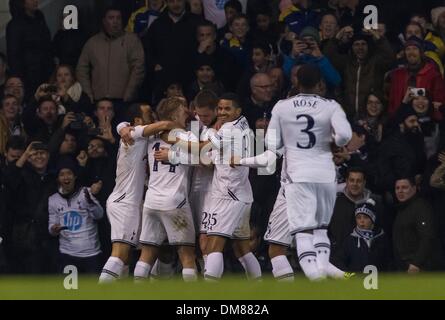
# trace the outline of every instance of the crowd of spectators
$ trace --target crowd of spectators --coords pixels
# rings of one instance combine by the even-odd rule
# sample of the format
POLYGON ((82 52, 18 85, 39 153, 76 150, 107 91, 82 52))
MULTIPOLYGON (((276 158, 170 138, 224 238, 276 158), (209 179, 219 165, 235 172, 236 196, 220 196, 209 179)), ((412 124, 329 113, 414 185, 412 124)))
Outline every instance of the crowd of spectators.
MULTIPOLYGON (((276 101, 298 94, 297 68, 309 63, 318 65, 323 74, 326 98, 337 100, 343 107, 356 135, 361 138, 361 148, 351 153, 345 148, 333 150, 333 158, 338 170, 338 196, 329 230, 332 247, 332 262, 347 271, 362 271, 365 265, 374 264, 381 270, 411 272, 444 270, 445 238, 445 82, 444 78, 445 38, 445 1, 419 1, 415 2, 347 0, 132 0, 116 1, 101 13, 101 29, 95 34, 86 34, 82 26, 77 30, 60 30, 52 37, 38 0, 9 0, 11 19, 6 28, 7 51, 0 58, 0 273, 58 273, 60 265, 83 257, 86 272, 96 272, 110 253, 110 227, 105 211, 107 198, 113 189, 119 140, 115 127, 123 120, 130 103, 147 103, 154 109, 162 98, 180 95, 188 100, 192 112, 194 97, 203 90, 211 90, 218 96, 226 92, 236 92, 242 100, 243 111, 252 129, 266 129, 276 101), (377 4, 379 11, 378 29, 365 29, 363 7, 368 4, 377 4), (74 247, 62 236, 61 224, 79 232, 74 247), (56 212, 64 209, 59 203, 66 203, 73 208, 62 224, 56 212)), ((279 169, 273 176, 259 176, 252 169, 251 180, 255 198, 252 214, 252 248, 265 270, 271 269, 262 237, 280 185, 279 169)), ((233 265, 227 269, 240 270, 239 266, 233 265)))

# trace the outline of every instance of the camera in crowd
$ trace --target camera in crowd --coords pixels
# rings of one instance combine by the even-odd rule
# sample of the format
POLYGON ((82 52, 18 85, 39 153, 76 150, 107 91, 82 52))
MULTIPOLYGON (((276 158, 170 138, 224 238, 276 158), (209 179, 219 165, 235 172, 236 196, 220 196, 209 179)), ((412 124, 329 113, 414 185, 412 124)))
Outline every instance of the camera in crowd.
POLYGON ((413 95, 411 96, 418 97, 424 97, 426 94, 426 90, 423 88, 412 88, 411 87, 410 92, 413 95))
POLYGON ((102 130, 86 123, 85 122, 85 115, 81 113, 75 113, 74 116, 75 116, 75 120, 70 124, 70 128, 71 130, 82 131, 86 131, 89 136, 97 136, 102 134, 102 130))

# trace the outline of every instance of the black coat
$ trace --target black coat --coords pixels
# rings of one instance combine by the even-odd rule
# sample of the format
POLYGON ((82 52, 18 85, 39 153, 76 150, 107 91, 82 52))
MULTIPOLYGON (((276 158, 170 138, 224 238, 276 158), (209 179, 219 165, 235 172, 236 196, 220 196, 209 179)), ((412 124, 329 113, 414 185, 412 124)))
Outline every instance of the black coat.
POLYGON ((146 35, 142 40, 146 55, 146 61, 148 65, 148 71, 152 72, 155 65, 159 64, 163 70, 154 72, 154 85, 156 90, 162 89, 172 81, 180 81, 186 89, 193 78, 193 59, 196 47, 196 29, 201 20, 199 17, 186 13, 183 16, 176 24, 170 17, 166 9, 150 27, 146 35))
POLYGON ((54 56, 59 59, 59 64, 66 64, 71 66, 75 69, 77 65, 82 49, 88 38, 82 31, 78 30, 59 30, 55 35, 52 42, 54 56))
POLYGON ((33 94, 39 85, 48 81, 54 67, 51 43, 51 36, 44 15, 38 10, 33 18, 21 12, 16 13, 8 24, 6 30, 7 52, 9 69, 12 74, 21 76, 24 80, 27 93, 33 94))
POLYGON ((12 263, 13 272, 22 273, 44 273, 54 271, 56 247, 48 232, 48 199, 50 195, 57 191, 56 176, 50 173, 44 175, 40 175, 27 165, 23 168, 19 168, 14 165, 9 165, 5 171, 6 186, 10 190, 13 204, 12 207, 12 229, 11 238, 8 242, 8 247, 12 253, 8 256, 14 260, 12 263))
POLYGON ((360 237, 354 230, 344 241, 341 249, 337 252, 333 258, 333 261, 336 266, 343 270, 351 272, 362 272, 367 265, 373 265, 377 267, 378 271, 387 271, 391 261, 390 243, 383 230, 376 230, 375 235, 369 246, 366 240, 360 237))
POLYGON ((49 126, 37 116, 36 112, 38 107, 37 104, 32 104, 23 109, 22 120, 26 134, 27 134, 30 140, 36 140, 44 142, 49 142, 51 138, 56 131, 60 126, 63 120, 63 116, 59 116, 59 118, 57 122, 50 126, 49 126))
POLYGON ((381 145, 376 168, 376 181, 375 183, 381 191, 386 191, 393 192, 394 189, 396 178, 411 175, 422 174, 424 171, 426 162, 426 158, 424 150, 424 139, 421 135, 413 140, 410 136, 397 131, 385 141, 381 145))
POLYGON ((409 264, 413 264, 423 270, 435 270, 443 266, 442 261, 442 255, 440 246, 440 242, 437 236, 437 231, 430 204, 420 197, 415 196, 407 201, 398 205, 397 209, 397 213, 393 228, 393 246, 395 262, 397 269, 407 271, 409 264))

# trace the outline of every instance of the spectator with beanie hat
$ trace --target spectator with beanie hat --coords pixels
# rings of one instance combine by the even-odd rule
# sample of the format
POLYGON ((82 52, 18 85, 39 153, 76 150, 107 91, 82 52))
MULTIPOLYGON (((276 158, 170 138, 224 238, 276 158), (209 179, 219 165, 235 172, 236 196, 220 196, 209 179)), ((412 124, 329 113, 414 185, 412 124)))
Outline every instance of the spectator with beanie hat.
POLYGON ((75 265, 81 273, 99 273, 101 265, 100 254, 101 253, 96 221, 103 217, 103 209, 95 197, 101 189, 102 185, 101 181, 95 183, 89 188, 79 186, 77 182, 77 163, 69 157, 60 158, 57 168, 57 172, 58 192, 49 197, 48 201, 49 221, 48 227, 49 233, 53 236, 59 236, 59 270, 61 273, 66 265, 75 265))
POLYGON ((355 210, 355 216, 356 226, 352 232, 345 240, 341 249, 334 258, 336 265, 344 270, 358 272, 362 272, 367 265, 375 265, 379 271, 383 271, 387 269, 390 254, 388 249, 389 247, 389 242, 383 230, 375 226, 376 218, 376 202, 370 197, 366 202, 358 206, 355 210))
POLYGON ((429 61, 425 58, 424 51, 423 41, 415 36, 409 38, 405 44, 404 51, 406 58, 406 65, 393 71, 390 77, 390 81, 389 116, 393 118, 396 114, 409 87, 416 88, 423 88, 427 96, 432 97, 432 102, 437 114, 435 118, 440 121, 441 116, 438 111, 440 106, 445 102, 445 85, 442 76, 434 63, 429 61))

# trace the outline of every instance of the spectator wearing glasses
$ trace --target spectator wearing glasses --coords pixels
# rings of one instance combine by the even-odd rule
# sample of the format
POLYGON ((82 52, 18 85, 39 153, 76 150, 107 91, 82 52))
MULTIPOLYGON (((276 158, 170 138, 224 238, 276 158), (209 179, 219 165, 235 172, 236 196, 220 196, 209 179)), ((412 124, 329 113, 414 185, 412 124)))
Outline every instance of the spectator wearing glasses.
POLYGON ((243 112, 249 123, 250 128, 255 129, 257 120, 265 118, 266 119, 271 119, 271 112, 274 105, 273 100, 274 89, 274 85, 269 75, 265 73, 257 73, 250 79, 250 85, 251 93, 250 97, 246 99, 243 105, 243 112))

